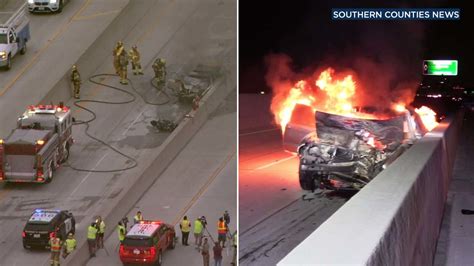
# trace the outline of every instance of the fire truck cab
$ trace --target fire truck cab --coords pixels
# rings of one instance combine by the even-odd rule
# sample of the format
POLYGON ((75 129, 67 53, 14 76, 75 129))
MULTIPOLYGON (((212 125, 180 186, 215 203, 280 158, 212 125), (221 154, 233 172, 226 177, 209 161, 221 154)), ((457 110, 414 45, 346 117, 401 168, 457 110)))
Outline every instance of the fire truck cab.
POLYGON ((69 149, 73 142, 72 135, 72 119, 71 110, 62 104, 58 105, 47 105, 29 106, 22 116, 18 118, 17 126, 5 140, 0 139, 0 181, 7 182, 21 182, 48 183, 52 180, 54 171, 58 168, 60 164, 66 161, 69 155, 69 149))

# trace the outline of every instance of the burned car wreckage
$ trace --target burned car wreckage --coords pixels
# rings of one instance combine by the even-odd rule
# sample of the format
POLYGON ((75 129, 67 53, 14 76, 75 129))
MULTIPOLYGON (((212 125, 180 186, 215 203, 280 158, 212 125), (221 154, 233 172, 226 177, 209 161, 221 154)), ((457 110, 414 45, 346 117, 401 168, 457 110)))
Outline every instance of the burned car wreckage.
POLYGON ((343 116, 317 111, 309 110, 304 106, 297 106, 292 114, 310 112, 315 120, 316 130, 293 120, 287 125, 284 136, 284 143, 287 149, 291 146, 299 155, 299 179, 301 188, 307 190, 313 190, 319 187, 324 189, 335 190, 359 190, 369 182, 389 164, 402 154, 414 141, 422 136, 426 131, 415 112, 406 111, 382 120, 343 116))

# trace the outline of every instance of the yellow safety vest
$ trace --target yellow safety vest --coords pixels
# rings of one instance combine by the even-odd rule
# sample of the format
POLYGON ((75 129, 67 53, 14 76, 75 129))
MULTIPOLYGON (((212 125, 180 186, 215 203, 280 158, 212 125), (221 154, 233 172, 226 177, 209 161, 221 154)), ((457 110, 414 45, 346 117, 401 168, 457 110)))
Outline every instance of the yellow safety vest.
POLYGON ((181 231, 184 232, 190 232, 190 224, 189 220, 182 220, 181 223, 181 231))
POLYGON ((122 225, 118 225, 118 228, 117 226, 119 240, 122 241, 125 239, 125 227, 122 225))
POLYGON ((55 252, 59 252, 61 248, 61 246, 60 239, 55 237, 50 240, 51 246, 51 251, 55 252))
POLYGON ((195 220, 194 225, 194 233, 197 234, 201 234, 203 227, 203 226, 200 220, 195 220))
POLYGON ((138 223, 138 222, 143 220, 143 218, 140 214, 140 216, 136 215, 134 217, 134 223, 138 223))
POLYGON ((99 233, 105 233, 105 228, 106 226, 104 221, 101 221, 100 225, 99 226, 99 233))
POLYGON ((90 225, 88 228, 87 238, 90 239, 96 239, 96 235, 98 230, 97 229, 96 227, 90 225))
POLYGON ((76 240, 74 239, 68 239, 70 238, 66 239, 65 243, 66 247, 66 251, 67 253, 71 253, 76 247, 76 240))

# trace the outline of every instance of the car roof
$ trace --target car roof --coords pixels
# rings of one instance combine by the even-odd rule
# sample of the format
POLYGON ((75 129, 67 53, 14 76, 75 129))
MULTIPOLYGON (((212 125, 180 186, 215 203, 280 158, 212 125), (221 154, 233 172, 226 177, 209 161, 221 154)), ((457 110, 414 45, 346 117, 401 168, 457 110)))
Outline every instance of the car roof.
POLYGON ((164 223, 160 221, 140 221, 140 222, 132 226, 132 227, 128 233, 127 233, 126 237, 136 238, 136 237, 140 238, 147 237, 151 237, 157 229, 161 227, 164 223))
POLYGON ((54 210, 40 209, 36 209, 32 214, 28 220, 28 223, 49 223, 53 221, 62 211, 60 210, 54 210))

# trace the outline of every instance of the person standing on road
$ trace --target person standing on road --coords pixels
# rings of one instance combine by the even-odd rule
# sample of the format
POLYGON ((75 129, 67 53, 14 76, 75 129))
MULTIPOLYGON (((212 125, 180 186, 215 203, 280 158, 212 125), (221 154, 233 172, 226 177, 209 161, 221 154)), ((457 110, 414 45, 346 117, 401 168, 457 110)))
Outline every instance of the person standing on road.
POLYGON ((118 236, 120 243, 122 243, 125 238, 126 234, 126 230, 124 225, 123 225, 122 221, 119 221, 118 224, 117 228, 118 236))
POLYGON ((203 266, 209 266, 209 257, 210 259, 209 248, 210 248, 209 246, 208 239, 205 237, 204 236, 202 247, 201 253, 203 258, 203 266))
POLYGON ((141 211, 137 211, 136 215, 134 217, 134 224, 136 224, 140 222, 141 221, 143 221, 143 217, 141 211))
POLYGON ((225 244, 228 230, 223 218, 224 217, 220 217, 218 223, 218 241, 219 245, 222 241, 222 248, 225 248, 225 244))
POLYGON ((50 262, 52 266, 59 266, 60 264, 59 259, 60 261, 61 244, 61 240, 58 238, 56 233, 53 233, 49 241, 51 253, 51 262, 50 262))
POLYGON ((133 74, 136 75, 143 75, 143 73, 140 61, 140 54, 136 45, 135 44, 129 52, 129 56, 131 60, 133 74))
POLYGON ((97 222, 98 231, 97 236, 97 248, 99 249, 104 248, 104 243, 103 245, 104 239, 105 230, 106 226, 105 223, 102 219, 101 216, 99 216, 97 222))
POLYGON ((237 249, 238 237, 237 230, 235 230, 232 236, 233 246, 233 256, 231 264, 235 266, 236 265, 237 249))
POLYGON ((221 266, 222 264, 222 252, 223 248, 220 246, 219 242, 215 242, 215 246, 213 247, 213 251, 215 266, 221 266))
POLYGON ((74 96, 74 98, 79 99, 80 97, 80 92, 81 78, 78 70, 76 65, 74 65, 72 66, 71 77, 71 81, 73 85, 74 91, 73 90, 74 96))
POLYGON ((228 227, 228 226, 230 223, 230 216, 227 210, 226 210, 223 215, 224 220, 227 227, 228 227))
POLYGON ((96 244, 97 232, 98 232, 96 223, 93 222, 88 228, 87 235, 87 240, 89 251, 90 257, 95 257, 96 248, 96 244))
POLYGON ((164 85, 166 82, 166 63, 165 59, 161 58, 159 58, 155 60, 152 66, 153 69, 155 74, 155 78, 157 82, 157 85, 160 86, 164 85))
POLYGON ((66 258, 69 254, 73 252, 73 251, 76 247, 77 243, 74 237, 73 233, 69 233, 67 238, 64 244, 63 257, 64 258, 66 258))
POLYGON ((119 57, 120 69, 119 73, 120 77, 120 83, 124 85, 127 85, 128 83, 127 73, 128 69, 129 60, 127 52, 126 52, 124 47, 121 47, 119 50, 119 57))
POLYGON ((120 52, 119 52, 122 47, 123 49, 123 43, 122 41, 118 41, 113 51, 113 64, 116 74, 119 75, 120 73, 120 62, 119 60, 120 52))
POLYGON ((195 244, 197 249, 199 249, 201 245, 202 241, 203 227, 203 225, 201 221, 200 217, 194 221, 194 230, 195 244))
POLYGON ((182 233, 182 244, 186 246, 188 246, 188 239, 191 226, 191 224, 189 220, 188 221, 187 216, 184 216, 183 219, 180 224, 180 228, 182 233))

